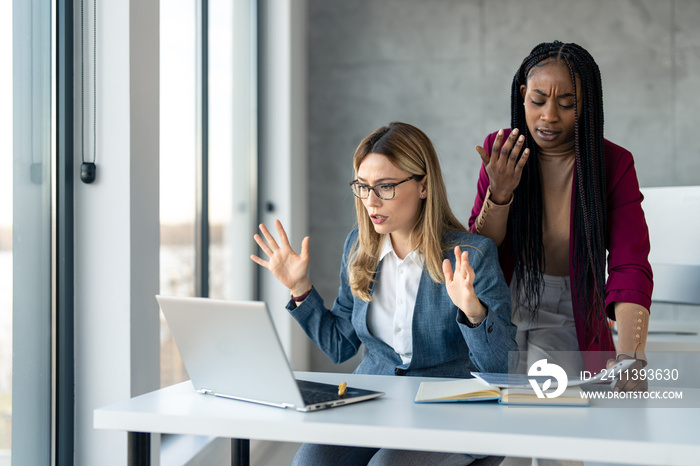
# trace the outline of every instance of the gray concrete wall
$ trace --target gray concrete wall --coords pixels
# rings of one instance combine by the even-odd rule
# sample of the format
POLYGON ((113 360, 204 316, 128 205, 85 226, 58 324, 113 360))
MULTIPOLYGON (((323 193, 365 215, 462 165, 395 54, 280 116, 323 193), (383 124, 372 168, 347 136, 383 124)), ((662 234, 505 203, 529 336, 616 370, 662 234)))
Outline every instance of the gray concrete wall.
MULTIPOLYGON (((344 238, 354 224, 353 198, 348 185, 353 175, 351 161, 356 146, 364 136, 381 125, 398 119, 418 126, 432 139, 440 157, 453 210, 465 224, 473 202, 480 160, 474 148, 490 132, 510 125, 509 95, 512 78, 521 61, 538 42, 557 40, 577 43, 589 50, 599 65, 603 80, 607 138, 634 153, 641 186, 700 185, 700 145, 694 137, 700 122, 700 27, 700 2, 693 0, 428 0, 308 0, 309 221, 312 258, 310 276, 329 306, 337 294, 339 264, 344 238)), ((341 371, 352 369, 355 361, 336 367, 316 350, 311 359, 315 370, 341 371)))

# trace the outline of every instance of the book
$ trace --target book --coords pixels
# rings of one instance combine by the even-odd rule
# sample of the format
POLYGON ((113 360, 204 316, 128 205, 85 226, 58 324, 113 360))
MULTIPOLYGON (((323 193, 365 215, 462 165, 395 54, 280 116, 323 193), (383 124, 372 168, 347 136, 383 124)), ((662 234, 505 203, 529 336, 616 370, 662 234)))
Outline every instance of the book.
POLYGON ((538 398, 533 388, 519 387, 504 388, 488 385, 476 378, 445 381, 421 382, 414 401, 416 403, 474 402, 479 401, 496 401, 501 404, 518 405, 549 405, 586 406, 590 405, 590 401, 584 397, 579 386, 568 387, 562 394, 554 398, 538 398))
POLYGON ((505 388, 501 389, 501 398, 498 403, 513 405, 548 405, 571 406, 590 406, 590 401, 583 393, 579 386, 567 387, 562 394, 554 398, 538 398, 533 389, 515 388, 505 388))
MULTIPOLYGON (((471 375, 490 386, 502 388, 531 388, 530 380, 535 380, 541 385, 550 380, 552 381, 548 384, 552 389, 558 386, 557 380, 549 376, 542 376, 523 374, 495 373, 471 372, 471 375)), ((620 374, 630 368, 635 361, 634 359, 624 359, 605 369, 596 374, 591 374, 585 371, 582 372, 579 377, 567 377, 567 387, 591 383, 610 383, 616 381, 620 374)))
POLYGON ((622 360, 596 374, 591 374, 583 370, 579 377, 566 377, 566 373, 557 365, 556 369, 561 375, 546 369, 555 364, 547 364, 547 360, 543 359, 532 365, 530 372, 544 374, 540 375, 472 372, 474 378, 445 381, 421 382, 414 403, 451 402, 489 401, 497 400, 500 404, 589 406, 590 402, 583 394, 580 385, 590 383, 612 383, 635 362, 631 359, 622 360), (553 393, 544 394, 544 390, 558 388, 558 380, 567 383, 561 394, 550 398, 553 393), (536 393, 535 388, 539 388, 536 393))

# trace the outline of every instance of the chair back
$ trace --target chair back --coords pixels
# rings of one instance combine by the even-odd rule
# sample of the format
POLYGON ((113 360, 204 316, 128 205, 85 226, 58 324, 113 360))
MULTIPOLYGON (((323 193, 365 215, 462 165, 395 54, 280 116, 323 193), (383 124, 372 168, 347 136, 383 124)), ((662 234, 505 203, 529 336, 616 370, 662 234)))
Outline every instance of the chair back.
POLYGON ((677 187, 653 187, 641 189, 644 199, 642 205, 649 230, 651 247, 649 258, 654 276, 654 288, 651 301, 663 303, 700 305, 700 186, 681 186, 677 187))

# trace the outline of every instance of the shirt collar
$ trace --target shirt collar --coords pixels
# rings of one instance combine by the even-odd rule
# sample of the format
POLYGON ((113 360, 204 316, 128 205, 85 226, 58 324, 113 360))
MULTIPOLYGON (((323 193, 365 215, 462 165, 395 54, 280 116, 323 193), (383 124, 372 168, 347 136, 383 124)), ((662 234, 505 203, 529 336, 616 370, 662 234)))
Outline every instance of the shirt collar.
MULTIPOLYGON (((389 235, 383 235, 383 243, 379 258, 380 261, 383 260, 386 255, 392 252, 398 261, 400 260, 396 254, 393 248, 389 235)), ((414 249, 405 257, 404 261, 410 260, 415 263, 418 267, 422 268, 424 264, 425 260, 422 254, 417 250, 419 249, 414 249)))

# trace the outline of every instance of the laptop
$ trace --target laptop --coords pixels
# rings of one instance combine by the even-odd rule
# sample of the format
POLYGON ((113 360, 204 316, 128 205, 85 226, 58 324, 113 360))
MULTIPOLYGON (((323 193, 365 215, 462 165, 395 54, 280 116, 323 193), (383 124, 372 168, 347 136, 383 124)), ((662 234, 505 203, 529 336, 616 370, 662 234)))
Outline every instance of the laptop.
POLYGON ((194 388, 201 393, 282 408, 290 408, 306 412, 350 404, 383 396, 384 392, 347 387, 343 395, 339 395, 338 385, 296 380, 282 347, 266 304, 258 301, 231 301, 206 298, 170 297, 157 295, 156 298, 167 322, 194 388))

